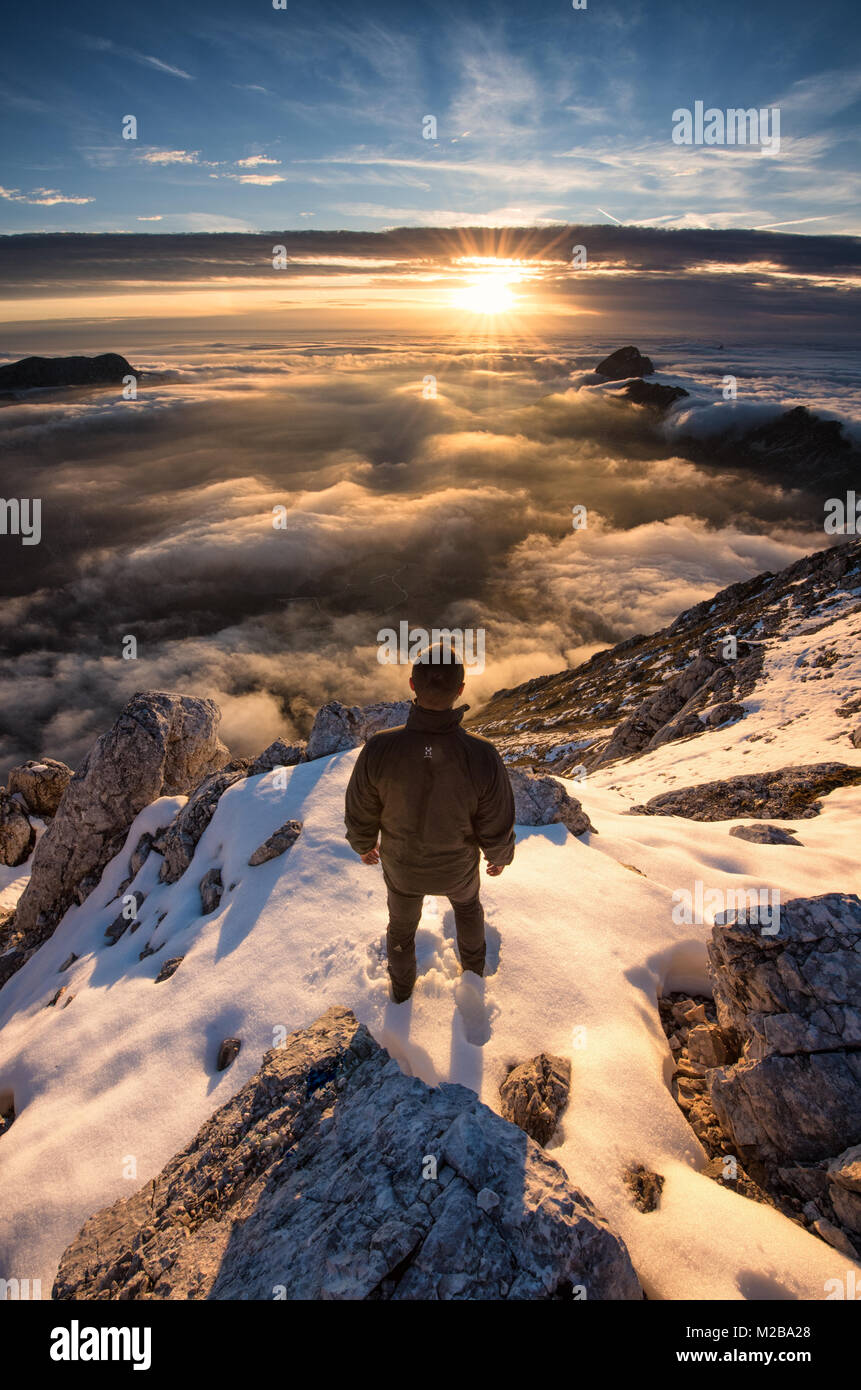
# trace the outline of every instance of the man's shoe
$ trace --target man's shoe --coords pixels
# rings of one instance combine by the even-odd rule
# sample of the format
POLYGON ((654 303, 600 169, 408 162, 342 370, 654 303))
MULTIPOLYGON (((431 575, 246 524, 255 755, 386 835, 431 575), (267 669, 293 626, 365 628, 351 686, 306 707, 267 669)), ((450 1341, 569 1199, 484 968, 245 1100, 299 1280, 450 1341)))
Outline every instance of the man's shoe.
POLYGON ((397 991, 393 985, 390 991, 390 997, 392 1001, 397 1004, 405 1002, 410 999, 413 991, 412 987, 405 993, 397 991))

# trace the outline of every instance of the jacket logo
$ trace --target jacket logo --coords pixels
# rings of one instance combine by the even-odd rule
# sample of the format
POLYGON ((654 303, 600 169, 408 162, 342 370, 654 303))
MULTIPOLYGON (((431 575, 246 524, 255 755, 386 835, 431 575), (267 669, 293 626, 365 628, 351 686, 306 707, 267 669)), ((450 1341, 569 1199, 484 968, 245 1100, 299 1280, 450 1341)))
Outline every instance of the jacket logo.
POLYGON ((424 752, 424 758, 432 758, 432 746, 426 746, 424 752))

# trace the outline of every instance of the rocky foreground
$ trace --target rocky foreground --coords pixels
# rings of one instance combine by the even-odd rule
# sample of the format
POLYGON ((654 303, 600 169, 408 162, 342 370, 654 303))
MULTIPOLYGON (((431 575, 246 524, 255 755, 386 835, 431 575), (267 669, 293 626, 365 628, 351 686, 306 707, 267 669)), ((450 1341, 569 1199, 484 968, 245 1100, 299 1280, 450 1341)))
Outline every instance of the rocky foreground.
POLYGON ((432 1089, 404 1073, 348 1010, 335 1008, 265 1056, 260 1071, 206 1123, 188 1146, 134 1196, 92 1216, 62 1258, 53 1293, 54 1298, 509 1300, 562 1299, 639 1299, 643 1295, 626 1249, 554 1160, 523 1132, 485 1106, 464 1086, 444 1084, 432 1089))

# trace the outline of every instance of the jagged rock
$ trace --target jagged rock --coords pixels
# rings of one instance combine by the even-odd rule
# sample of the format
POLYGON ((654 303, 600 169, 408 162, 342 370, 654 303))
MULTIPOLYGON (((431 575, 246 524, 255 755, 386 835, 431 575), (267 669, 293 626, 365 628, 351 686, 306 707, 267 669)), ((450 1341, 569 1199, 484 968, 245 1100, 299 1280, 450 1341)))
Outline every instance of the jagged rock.
POLYGON ((687 1049, 691 1060, 707 1068, 724 1065, 732 1057, 733 1049, 732 1044, 727 1036, 719 1026, 708 1022, 694 1024, 687 1036, 687 1049))
POLYGON ((21 795, 29 811, 40 818, 54 816, 73 773, 65 763, 49 758, 45 758, 38 761, 31 760, 11 770, 9 777, 9 792, 21 795))
POLYGON ((598 364, 594 371, 611 380, 621 380, 633 377, 641 377, 652 374, 654 370, 651 360, 640 353, 634 345, 628 345, 617 350, 598 364))
POLYGON ((382 730, 399 726, 405 723, 411 707, 411 701, 405 700, 396 702, 379 702, 363 707, 348 707, 336 701, 329 702, 317 712, 307 744, 306 760, 311 760, 359 746, 373 734, 382 730))
POLYGON ((725 701, 714 705, 704 712, 703 717, 707 726, 711 728, 722 727, 731 722, 736 722, 745 716, 745 707, 740 703, 729 701, 725 701))
POLYGON ((716 919, 707 952, 719 1022, 736 1033, 744 1045, 741 1059, 730 1067, 718 1067, 708 1073, 710 1096, 722 1127, 732 1138, 739 1154, 771 1167, 824 1160, 861 1141, 861 899, 856 895, 834 893, 809 899, 797 898, 781 906, 779 933, 765 936, 747 911, 722 915, 733 920, 716 919))
MULTIPOLYGON (((621 394, 636 404, 649 407, 663 413, 676 401, 689 395, 685 388, 656 383, 648 383, 639 378, 630 382, 621 394)), ((642 360, 648 363, 647 375, 652 372, 651 362, 647 358, 642 360)))
POLYGON ((658 1206, 665 1179, 662 1175, 651 1171, 641 1164, 634 1164, 623 1170, 623 1181, 630 1191, 634 1205, 643 1213, 653 1212, 658 1206))
POLYGON ((535 775, 519 769, 508 769, 515 802, 515 823, 523 825, 545 825, 558 822, 565 824, 571 833, 576 836, 593 829, 591 822, 577 799, 571 796, 560 782, 548 775, 535 775))
POLYGON ((137 875, 153 848, 154 835, 145 831, 141 836, 131 856, 130 863, 130 881, 137 875))
POLYGON ((743 839, 752 842, 762 844, 799 846, 800 844, 794 832, 766 823, 760 824, 736 826, 729 831, 731 836, 743 839))
POLYGON ((857 748, 861 748, 861 724, 850 733, 850 741, 853 747, 857 748))
POLYGON ((728 1167, 725 1156, 717 1156, 711 1159, 704 1170, 704 1174, 722 1186, 741 1195, 764 1204, 774 1206, 775 1202, 769 1193, 752 1180, 741 1165, 736 1160, 733 1167, 728 1167), (735 1176, 729 1176, 734 1170, 735 1176))
POLYGON ((269 771, 278 766, 292 766, 305 761, 305 748, 302 744, 290 745, 279 737, 249 764, 246 776, 255 776, 269 771))
POLYGON ((204 778, 178 813, 173 822, 159 838, 155 846, 164 859, 159 872, 159 881, 170 883, 177 882, 189 865, 199 840, 212 819, 220 798, 226 789, 246 776, 243 770, 226 771, 222 769, 204 778))
POLYGON ((828 1163, 828 1181, 840 1186, 850 1192, 861 1194, 861 1144, 849 1148, 828 1163))
POLYGON ((202 911, 202 915, 207 915, 216 910, 223 894, 223 887, 220 869, 212 868, 204 876, 199 885, 202 911))
POLYGON ((821 797, 839 787, 859 784, 861 780, 861 768, 839 763, 822 763, 806 766, 784 768, 778 771, 748 774, 669 791, 653 797, 644 805, 629 808, 629 814, 682 816, 698 821, 712 821, 730 819, 745 815, 760 818, 794 819, 814 817, 821 811, 821 797))
MULTIPOLYGON (((653 730, 643 747, 632 747, 631 756, 642 756, 650 742, 681 736, 709 737, 720 706, 732 703, 740 708, 752 695, 768 703, 769 691, 763 688, 765 654, 772 639, 797 634, 802 623, 816 642, 829 640, 817 634, 831 628, 836 642, 841 640, 834 626, 842 622, 853 601, 850 594, 861 586, 861 538, 815 551, 776 574, 766 572, 733 585, 683 611, 671 624, 650 635, 635 635, 600 651, 578 666, 495 692, 483 705, 479 716, 467 719, 465 727, 492 740, 508 765, 532 768, 543 762, 548 771, 566 774, 581 764, 588 772, 597 767, 620 722, 664 687, 667 672, 677 673, 701 653, 722 665, 668 724, 653 730)), ((845 697, 837 713, 857 725, 861 701, 845 697)))
POLYGON ((226 1070, 230 1065, 238 1054, 241 1048, 241 1040, 234 1037, 226 1039, 221 1043, 218 1054, 216 1066, 219 1072, 226 1070))
POLYGON ((850 1258, 855 1259, 859 1253, 850 1238, 840 1229, 824 1218, 812 1222, 812 1229, 825 1241, 834 1248, 850 1258))
POLYGON ((500 1085, 501 1115, 519 1127, 537 1142, 545 1146, 557 1128, 559 1117, 567 1104, 570 1086, 570 1062, 566 1059, 543 1053, 515 1067, 500 1085))
POLYGON ((134 899, 135 905, 134 911, 129 912, 130 905, 124 904, 123 909, 111 924, 106 928, 105 935, 112 945, 118 941, 129 927, 134 931, 139 924, 135 919, 136 914, 145 899, 145 895, 141 890, 137 890, 128 896, 134 899))
MULTIPOLYGON (((184 959, 184 955, 170 958, 164 962, 154 982, 159 983, 167 980, 175 974, 184 959)), ((148 947, 140 954, 140 959, 144 959, 147 955, 155 953, 148 947)))
POLYGON ((72 952, 70 954, 59 968, 59 972, 64 972, 71 967, 71 966, 79 957, 76 953, 72 952))
POLYGON ((29 857, 36 839, 35 831, 22 805, 7 792, 6 788, 0 787, 0 864, 13 867, 24 863, 29 857))
POLYGON ((124 375, 136 374, 125 358, 116 353, 105 353, 94 357, 78 356, 55 358, 31 356, 0 367, 0 391, 97 384, 122 383, 124 375))
POLYGON ((278 829, 260 846, 253 852, 248 861, 250 866, 258 866, 274 858, 288 850, 297 840, 302 830, 302 822, 294 820, 288 820, 278 829))
POLYGON ((638 1300, 642 1294, 625 1247, 552 1159, 519 1130, 481 1104, 473 1091, 447 1082, 433 1088, 402 1072, 347 1009, 335 1008, 264 1056, 262 1069, 205 1123, 192 1141, 137 1193, 90 1217, 61 1260, 52 1296, 58 1299, 96 1298, 354 1300, 551 1299, 582 1285, 588 1298, 638 1300), (477 1199, 487 1189, 500 1199, 488 1214, 477 1199))
POLYGON ((221 713, 213 701, 162 692, 143 692, 133 696, 110 731, 100 737, 73 776, 53 820, 36 846, 30 880, 17 905, 18 926, 30 953, 49 937, 71 903, 84 900, 100 880, 102 869, 120 850, 135 815, 161 795, 186 794, 205 776, 224 761, 227 751, 216 736, 221 713))
POLYGON ((704 704, 708 694, 714 689, 714 678, 718 675, 721 683, 732 682, 732 673, 724 666, 701 653, 680 672, 663 683, 658 691, 650 695, 625 719, 618 725, 596 761, 596 765, 603 765, 617 759, 660 746, 666 742, 693 732, 702 732, 704 726, 697 710, 691 707, 695 695, 700 694, 700 703, 704 704))

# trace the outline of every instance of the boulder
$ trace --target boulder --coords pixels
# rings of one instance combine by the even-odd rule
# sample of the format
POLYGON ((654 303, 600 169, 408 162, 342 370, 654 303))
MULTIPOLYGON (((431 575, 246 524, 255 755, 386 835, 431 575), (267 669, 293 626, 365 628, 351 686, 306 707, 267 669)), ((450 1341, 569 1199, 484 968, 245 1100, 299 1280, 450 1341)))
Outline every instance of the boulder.
POLYGON ((724 665, 701 653, 682 670, 662 683, 659 689, 645 698, 616 728, 595 762, 596 766, 660 746, 664 743, 691 733, 702 733, 705 726, 695 706, 704 704, 716 685, 732 684, 732 674, 724 665))
POLYGON ((222 769, 207 776, 196 788, 170 825, 154 842, 154 848, 164 857, 158 876, 161 882, 174 883, 181 877, 190 863, 200 839, 211 820, 221 796, 227 788, 244 778, 246 774, 241 770, 230 771, 222 769))
POLYGON ((292 847, 298 838, 302 830, 302 822, 294 820, 288 820, 278 829, 260 846, 253 852, 248 861, 250 866, 258 866, 276 857, 292 847))
POLYGON ((202 914, 207 915, 216 910, 220 903, 223 893, 223 886, 220 869, 216 867, 209 870, 204 876, 200 883, 199 888, 202 914))
POLYGON ((537 826, 560 822, 566 825, 570 832, 576 836, 593 829, 591 822, 577 799, 571 796, 560 782, 550 775, 533 774, 520 769, 507 769, 514 795, 516 824, 537 826))
POLYGON ((763 935, 753 913, 735 912, 716 920, 707 950, 719 1023, 741 1039, 743 1054, 734 1065, 708 1071, 709 1094, 722 1127, 737 1146, 737 1153, 769 1168, 828 1159, 861 1142, 861 900, 857 895, 836 893, 792 900, 781 907, 779 933, 763 935))
MULTIPOLYGON (((155 983, 163 982, 171 978, 176 973, 184 958, 183 954, 166 960, 161 967, 158 974, 155 978, 155 983)), ((146 947, 139 958, 144 959, 147 955, 154 954, 153 950, 146 947)))
POLYGON ((669 791, 652 797, 646 804, 629 808, 628 814, 682 816, 698 821, 715 821, 745 816, 782 819, 810 818, 820 813, 822 796, 839 787, 861 784, 861 768, 835 762, 785 768, 777 771, 748 774, 669 791))
POLYGON ((640 353, 634 345, 628 345, 615 351, 594 368, 597 373, 611 380, 622 380, 634 377, 641 377, 652 374, 654 370, 651 360, 640 353))
POLYGON ((795 832, 767 823, 760 824, 735 826, 729 832, 731 836, 739 838, 755 843, 777 845, 788 845, 799 846, 800 842, 796 838, 795 832))
POLYGON ((305 748, 302 744, 289 745, 280 737, 267 747, 248 767, 246 775, 250 777, 267 772, 278 766, 293 766, 305 760, 305 748))
POLYGON ((238 1054, 241 1048, 241 1040, 235 1037, 231 1037, 222 1041, 219 1049, 216 1066, 219 1072, 226 1070, 231 1064, 238 1054))
POLYGON ((73 773, 65 763, 49 758, 45 758, 38 761, 31 760, 11 771, 9 777, 9 792, 21 795, 31 813, 40 817, 54 816, 73 773))
POLYGON ((112 728, 98 739, 72 777, 53 820, 36 847, 30 880, 17 906, 17 926, 32 951, 49 937, 71 903, 83 901, 99 881, 104 866, 119 852, 136 815, 160 795, 186 794, 226 759, 227 751, 216 735, 221 713, 213 701, 160 692, 145 692, 133 696, 112 728))
POLYGON ((105 353, 94 357, 78 356, 55 358, 32 356, 0 367, 0 391, 37 388, 122 383, 124 376, 136 374, 126 359, 119 354, 105 353))
POLYGON ((559 1117, 567 1104, 570 1086, 571 1063, 566 1059, 543 1053, 515 1067, 502 1083, 499 1089, 502 1116, 521 1128, 538 1143, 545 1145, 552 1136, 557 1126, 559 1117))
POLYGON ((366 1300, 546 1300, 572 1298, 638 1300, 643 1296, 625 1246, 551 1158, 522 1132, 486 1107, 464 1086, 444 1083, 432 1088, 405 1074, 347 1009, 334 1008, 266 1054, 260 1070, 204 1124, 189 1144, 135 1194, 92 1216, 61 1258, 53 1292, 56 1299, 366 1300))
POLYGON ((35 831, 21 803, 8 793, 6 788, 0 787, 0 864, 11 867, 23 864, 29 857, 36 839, 35 831))
POLYGON ((359 746, 373 734, 381 730, 400 726, 406 722, 412 702, 406 700, 397 702, 380 702, 363 707, 348 707, 336 701, 329 702, 317 712, 307 744, 306 759, 311 760, 359 746))

